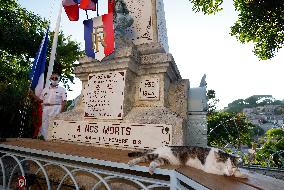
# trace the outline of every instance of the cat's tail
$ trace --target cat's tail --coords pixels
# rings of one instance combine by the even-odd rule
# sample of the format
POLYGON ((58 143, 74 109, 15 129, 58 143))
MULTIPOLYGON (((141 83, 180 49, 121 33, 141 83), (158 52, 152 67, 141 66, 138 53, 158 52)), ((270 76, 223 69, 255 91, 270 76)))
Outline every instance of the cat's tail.
POLYGON ((136 151, 134 152, 130 152, 128 153, 128 157, 140 157, 145 155, 146 153, 147 152, 142 152, 136 151))

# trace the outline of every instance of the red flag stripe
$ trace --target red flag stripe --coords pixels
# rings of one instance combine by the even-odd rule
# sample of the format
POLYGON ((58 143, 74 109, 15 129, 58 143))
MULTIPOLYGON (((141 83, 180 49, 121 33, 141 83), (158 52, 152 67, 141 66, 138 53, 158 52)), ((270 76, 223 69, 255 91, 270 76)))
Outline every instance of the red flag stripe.
POLYGON ((33 124, 34 132, 32 137, 35 138, 38 136, 40 129, 40 128, 42 124, 42 107, 41 103, 37 102, 36 101, 35 106, 32 111, 33 120, 33 124))
POLYGON ((65 6, 64 7, 64 8, 69 20, 72 21, 78 21, 79 19, 79 9, 78 4, 73 4, 75 5, 65 6))
POLYGON ((108 0, 108 13, 113 13, 114 11, 114 1, 116 0, 108 0))
POLYGON ((104 26, 104 40, 105 44, 107 44, 105 48, 104 46, 104 53, 106 56, 110 54, 114 51, 114 36, 113 19, 113 14, 111 13, 103 15, 102 14, 102 19, 104 26))
POLYGON ((95 11, 96 9, 96 2, 94 2, 91 0, 81 0, 80 3, 79 9, 80 8, 86 10, 91 10, 95 11))

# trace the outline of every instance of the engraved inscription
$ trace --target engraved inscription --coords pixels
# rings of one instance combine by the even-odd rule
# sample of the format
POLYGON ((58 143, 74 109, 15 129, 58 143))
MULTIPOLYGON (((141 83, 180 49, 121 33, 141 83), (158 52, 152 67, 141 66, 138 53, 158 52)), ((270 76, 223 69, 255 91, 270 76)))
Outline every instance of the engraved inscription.
POLYGON ((165 145, 172 145, 172 125, 156 124, 145 124, 123 123, 99 122, 94 123, 85 121, 71 121, 56 120, 53 125, 51 133, 51 140, 59 140, 92 144, 125 148, 129 148, 150 149, 159 147, 165 145))
POLYGON ((150 78, 148 79, 142 79, 139 86, 139 100, 159 100, 159 87, 160 89, 159 82, 159 78, 150 78))
POLYGON ((124 97, 125 75, 125 71, 115 71, 111 72, 96 73, 89 76, 88 84, 85 88, 84 92, 85 92, 84 98, 85 106, 85 117, 97 118, 104 119, 121 119, 123 116, 123 103, 124 97))

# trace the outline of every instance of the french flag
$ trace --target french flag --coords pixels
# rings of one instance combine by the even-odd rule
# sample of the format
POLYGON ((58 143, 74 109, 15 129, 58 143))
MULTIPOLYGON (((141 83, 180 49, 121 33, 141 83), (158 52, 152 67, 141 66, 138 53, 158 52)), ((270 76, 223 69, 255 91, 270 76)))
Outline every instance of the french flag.
MULTIPOLYGON (((48 45, 49 40, 48 35, 49 29, 47 29, 44 37, 41 44, 36 56, 35 60, 34 60, 31 72, 30 71, 31 87, 30 87, 35 93, 35 95, 39 97, 44 87, 44 75, 46 63, 46 56, 48 45)), ((33 121, 33 125, 34 129, 33 138, 37 137, 40 128, 42 123, 42 106, 40 102, 36 102, 35 104, 36 104, 33 110, 32 111, 33 121)))
POLYGON ((62 0, 62 4, 68 17, 70 21, 78 21, 79 19, 79 7, 78 3, 80 3, 80 1, 78 0, 62 0))
POLYGON ((80 8, 86 10, 91 10, 95 11, 96 10, 96 6, 98 2, 98 0, 81 0, 80 3, 79 9, 80 8))
POLYGON ((114 33, 113 18, 113 14, 111 13, 109 14, 105 14, 99 17, 97 17, 90 19, 84 21, 84 32, 85 48, 85 52, 88 57, 92 57, 100 61, 105 57, 111 54, 114 50, 115 43, 114 40, 114 33), (100 41, 96 44, 96 35, 99 37, 100 41))
POLYGON ((48 35, 49 29, 47 29, 44 37, 41 44, 36 56, 36 57, 33 63, 32 69, 30 73, 31 85, 31 89, 34 90, 35 94, 35 95, 39 97, 44 87, 44 74, 46 63, 46 55, 48 46, 48 42, 49 40, 48 35))

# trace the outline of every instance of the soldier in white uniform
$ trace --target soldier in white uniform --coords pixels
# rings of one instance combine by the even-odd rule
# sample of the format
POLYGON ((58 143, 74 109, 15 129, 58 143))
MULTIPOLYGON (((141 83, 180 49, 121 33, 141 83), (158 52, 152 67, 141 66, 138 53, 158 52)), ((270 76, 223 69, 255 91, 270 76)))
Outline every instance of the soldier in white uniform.
POLYGON ((67 94, 66 89, 58 85, 59 81, 59 76, 57 73, 53 73, 50 78, 50 87, 44 88, 39 98, 42 100, 43 109, 42 118, 42 127, 41 125, 39 136, 43 136, 45 140, 46 138, 47 140, 49 116, 52 116, 56 115, 64 111, 64 107, 67 99, 67 94))

